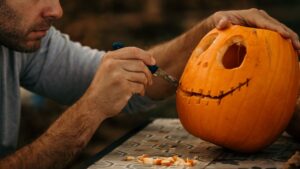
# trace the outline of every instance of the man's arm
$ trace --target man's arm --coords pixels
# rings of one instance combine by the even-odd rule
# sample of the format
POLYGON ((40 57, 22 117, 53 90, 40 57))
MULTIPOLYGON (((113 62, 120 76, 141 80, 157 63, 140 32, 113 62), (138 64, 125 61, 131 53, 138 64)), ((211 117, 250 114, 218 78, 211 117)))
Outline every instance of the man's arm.
POLYGON ((109 117, 114 116, 119 113, 126 104, 133 94, 137 94, 144 95, 144 86, 148 86, 152 83, 151 74, 145 65, 153 65, 155 61, 148 52, 132 47, 128 47, 113 52, 109 52, 104 56, 90 85, 82 97, 56 120, 45 133, 32 143, 24 147, 12 154, 0 160, 0 169, 31 169, 36 168, 40 169, 57 168, 62 168, 73 159, 88 142, 102 121, 109 117))
MULTIPOLYGON (((174 39, 169 42, 159 45, 149 50, 155 58, 158 66, 159 66, 167 72, 172 75, 179 79, 183 71, 185 65, 194 48, 205 34, 212 29, 216 27, 219 29, 223 29, 227 27, 231 24, 242 25, 248 26, 268 29, 276 31, 280 33, 283 37, 291 39, 293 44, 294 48, 299 51, 300 50, 300 46, 297 34, 287 27, 270 16, 265 12, 261 10, 255 9, 250 9, 248 10, 226 11, 217 12, 198 24, 189 31, 174 39)), ((164 98, 169 95, 174 93, 175 88, 159 78, 154 77, 153 81, 154 81, 153 85, 148 87, 146 92, 151 98, 160 99, 164 98)))
POLYGON ((72 106, 64 113, 61 116, 45 133, 31 144, 22 148, 15 153, 1 160, 0 161, 0 168, 7 169, 28 169, 37 168, 41 169, 52 168, 62 168, 86 145, 101 122, 106 118, 105 114, 91 107, 87 102, 83 101, 80 101, 72 106))

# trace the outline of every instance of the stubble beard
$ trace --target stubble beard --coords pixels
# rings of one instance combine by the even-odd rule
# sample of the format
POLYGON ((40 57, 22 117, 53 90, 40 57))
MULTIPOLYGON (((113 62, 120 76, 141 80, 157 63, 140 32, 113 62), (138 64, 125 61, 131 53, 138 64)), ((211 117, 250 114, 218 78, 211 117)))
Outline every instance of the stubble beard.
POLYGON ((26 39, 26 38, 30 31, 30 29, 26 29, 21 23, 21 18, 17 16, 15 11, 5 4, 4 0, 0 0, 0 41, 1 45, 3 45, 11 49, 21 52, 34 52, 38 50, 40 48, 41 44, 41 39, 38 39, 33 42, 29 43, 26 39))

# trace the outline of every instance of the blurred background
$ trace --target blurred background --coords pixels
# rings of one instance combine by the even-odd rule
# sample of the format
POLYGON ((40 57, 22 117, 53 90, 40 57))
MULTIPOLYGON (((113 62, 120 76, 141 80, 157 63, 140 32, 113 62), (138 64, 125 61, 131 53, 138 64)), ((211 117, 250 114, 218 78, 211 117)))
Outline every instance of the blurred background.
MULTIPOLYGON (((265 10, 271 15, 291 28, 296 32, 300 34, 300 1, 296 0, 250 0, 220 0, 216 1, 210 0, 128 0, 124 1, 116 0, 61 0, 62 6, 64 10, 64 17, 54 25, 64 33, 69 34, 72 40, 81 42, 83 44, 102 50, 111 50, 111 44, 116 41, 121 41, 125 43, 129 46, 136 46, 145 49, 173 38, 187 30, 199 22, 215 12, 220 10, 245 9, 254 7, 265 10)), ((177 117, 174 96, 161 103, 153 110, 134 115, 130 115, 122 113, 117 117, 107 120, 103 123, 87 147, 82 153, 68 168, 72 168, 101 150, 105 147, 148 118, 167 117, 177 117)), ((22 91, 22 97, 23 101, 22 108, 21 137, 20 135, 19 147, 29 143, 36 138, 47 129, 50 124, 67 108, 52 101, 23 90, 22 91)))

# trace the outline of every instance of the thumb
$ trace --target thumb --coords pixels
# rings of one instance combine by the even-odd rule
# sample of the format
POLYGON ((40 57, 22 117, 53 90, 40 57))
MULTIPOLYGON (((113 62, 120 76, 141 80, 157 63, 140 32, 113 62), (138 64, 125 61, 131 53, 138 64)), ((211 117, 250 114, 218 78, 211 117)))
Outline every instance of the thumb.
POLYGON ((219 21, 216 26, 217 29, 222 30, 227 28, 231 26, 232 25, 230 21, 227 17, 222 17, 219 21))

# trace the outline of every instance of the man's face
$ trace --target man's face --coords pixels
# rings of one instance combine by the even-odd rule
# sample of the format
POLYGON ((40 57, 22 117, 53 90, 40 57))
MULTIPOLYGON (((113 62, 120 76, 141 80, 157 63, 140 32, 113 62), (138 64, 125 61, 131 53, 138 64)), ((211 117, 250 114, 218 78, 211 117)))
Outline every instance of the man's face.
POLYGON ((62 9, 59 0, 0 0, 0 44, 8 47, 15 50, 23 52, 31 52, 35 51, 39 49, 41 45, 41 40, 46 34, 48 30, 54 21, 62 16, 62 9))

